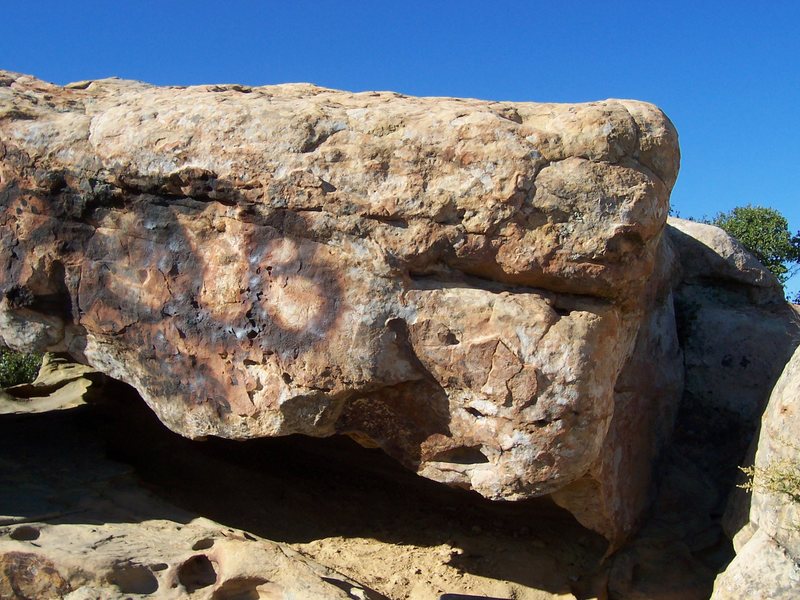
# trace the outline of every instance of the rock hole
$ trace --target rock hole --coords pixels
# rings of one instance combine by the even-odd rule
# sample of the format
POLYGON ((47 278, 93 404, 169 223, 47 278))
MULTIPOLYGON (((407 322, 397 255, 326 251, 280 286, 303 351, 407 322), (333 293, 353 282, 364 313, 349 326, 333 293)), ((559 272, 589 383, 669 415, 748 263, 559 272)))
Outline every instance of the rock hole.
POLYGON ((480 418, 486 416, 478 410, 474 408, 470 407, 468 407, 464 410, 473 416, 473 417, 480 418))
POLYGON ((166 563, 154 563, 156 564, 150 565, 150 569, 151 571, 156 572, 162 571, 167 569, 169 565, 166 563))
POLYGON ((158 587, 158 581, 149 569, 142 565, 125 563, 114 565, 111 573, 108 577, 109 582, 117 586, 122 593, 143 594, 151 594, 157 591, 158 587))
POLYGON ((34 301, 34 296, 30 289, 24 286, 18 285, 13 285, 5 292, 5 296, 8 302, 10 308, 14 309, 21 308, 31 305, 34 301))
POLYGON ((573 312, 569 309, 562 307, 555 306, 553 309, 556 313, 557 314, 562 317, 568 316, 573 312))
POLYGON ((548 425, 549 423, 550 422, 545 419, 540 419, 533 421, 533 425, 537 427, 544 427, 548 425))
POLYGON ((477 464, 488 463, 489 459, 485 456, 481 450, 481 445, 475 446, 464 446, 451 449, 440 452, 430 459, 431 461, 455 463, 458 464, 477 464))
POLYGON ((192 550, 198 551, 199 550, 205 550, 211 548, 214 544, 214 540, 210 538, 204 538, 195 542, 192 547, 192 550))
POLYGON ((178 580, 188 593, 192 593, 197 590, 213 585, 217 579, 217 575, 212 563, 207 556, 201 554, 191 557, 179 566, 177 572, 178 580))
POLYGON ((282 374, 282 378, 285 383, 288 384, 292 383, 293 379, 289 373, 285 372, 282 374))
POLYGON ((16 528, 10 535, 11 538, 18 541, 33 541, 38 539, 40 535, 40 531, 34 527, 25 525, 16 528))
POLYGON ((460 343, 460 341, 456 335, 451 331, 444 332, 440 332, 437 337, 442 344, 447 345, 456 345, 460 343))

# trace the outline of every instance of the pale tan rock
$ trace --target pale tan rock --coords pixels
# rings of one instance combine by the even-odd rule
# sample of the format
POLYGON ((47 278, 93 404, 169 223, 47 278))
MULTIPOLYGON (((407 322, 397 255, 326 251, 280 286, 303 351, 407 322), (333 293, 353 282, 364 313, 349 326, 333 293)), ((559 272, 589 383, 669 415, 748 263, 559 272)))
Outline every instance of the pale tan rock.
MULTIPOLYGON (((133 385, 168 427, 188 437, 221 436, 235 439, 296 433, 318 436, 346 433, 368 445, 378 445, 423 475, 497 499, 519 499, 550 493, 585 476, 605 452, 614 453, 630 426, 621 424, 612 440, 605 435, 624 403, 615 403, 614 386, 637 338, 678 165, 677 136, 667 118, 652 105, 619 99, 576 105, 489 102, 443 98, 412 98, 390 93, 350 94, 307 85, 162 88, 121 80, 83 82, 62 88, 6 72, 0 87, 0 192, 3 207, 0 246, 11 259, 1 275, 0 337, 12 347, 64 349, 103 372, 133 385)), ((650 456, 652 436, 647 432, 624 442, 650 456)), ((614 536, 613 512, 590 525, 614 536)), ((624 476, 613 469, 597 471, 599 479, 624 476)), ((641 510, 638 492, 625 511, 641 510)))
POLYGON ((95 598, 121 599, 135 597, 228 599, 232 598, 277 599, 289 597, 327 599, 382 598, 352 580, 311 560, 284 546, 224 527, 206 519, 199 518, 186 523, 163 520, 145 520, 133 523, 75 524, 59 524, 33 523, 0 528, 0 592, 3 598, 66 598, 72 600, 95 598))
POLYGON ((779 300, 783 301, 782 289, 775 276, 736 240, 720 228, 709 224, 679 218, 671 217, 667 220, 669 236, 679 253, 684 279, 690 281, 733 281, 755 287, 767 288, 775 294, 779 300))
POLYGON ((756 600, 794 600, 800 592, 800 568, 797 561, 790 556, 783 547, 763 531, 758 531, 741 550, 723 573, 716 578, 712 600, 740 600, 744 598, 756 600))
MULTIPOLYGON (((762 421, 755 461, 756 470, 782 469, 785 473, 800 477, 800 350, 787 365, 773 391, 762 421)), ((751 522, 782 545, 796 562, 800 565, 800 498, 780 493, 768 493, 763 489, 757 489, 753 492, 750 516, 751 522)))
POLYGON ((683 388, 683 354, 677 339, 672 293, 650 310, 647 319, 640 329, 633 353, 621 372, 615 387, 614 404, 615 417, 612 421, 601 452, 585 476, 553 493, 554 501, 572 512, 584 526, 602 532, 612 541, 612 551, 641 526, 642 516, 641 507, 649 506, 655 482, 654 466, 661 451, 670 439, 683 388))

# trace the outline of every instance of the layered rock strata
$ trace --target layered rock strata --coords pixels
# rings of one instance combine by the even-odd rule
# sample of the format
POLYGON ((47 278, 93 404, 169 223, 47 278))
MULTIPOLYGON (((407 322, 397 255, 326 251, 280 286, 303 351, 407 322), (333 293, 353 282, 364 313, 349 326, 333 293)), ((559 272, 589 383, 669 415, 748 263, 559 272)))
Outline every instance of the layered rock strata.
POLYGON ((670 399, 649 378, 621 377, 635 344, 659 348, 670 361, 680 360, 672 340, 653 334, 674 316, 659 292, 668 277, 655 269, 678 162, 677 134, 665 116, 651 104, 619 100, 571 105, 494 102, 441 98, 413 98, 391 93, 347 93, 305 85, 164 88, 115 79, 56 86, 5 71, 0 76, 0 290, 0 339, 12 348, 61 350, 136 388, 166 426, 188 437, 218 436, 237 439, 298 433, 315 436, 349 434, 365 445, 376 445, 428 478, 475 490, 488 498, 514 500, 554 493, 583 522, 615 540, 629 532, 643 506, 650 458, 662 435, 633 412, 670 399), (624 470, 634 462, 646 480, 632 482, 624 470))

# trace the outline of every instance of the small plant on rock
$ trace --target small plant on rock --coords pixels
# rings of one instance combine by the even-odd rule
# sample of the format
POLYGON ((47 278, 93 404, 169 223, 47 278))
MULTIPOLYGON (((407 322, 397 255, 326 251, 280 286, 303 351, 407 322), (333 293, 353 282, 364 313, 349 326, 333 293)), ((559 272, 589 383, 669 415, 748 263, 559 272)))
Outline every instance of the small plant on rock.
POLYGON ((800 464, 797 460, 783 459, 770 462, 766 467, 741 467, 748 479, 741 487, 750 491, 756 490, 783 496, 792 502, 800 504, 800 464))
MULTIPOLYGON (((757 491, 777 496, 790 503, 800 507, 800 457, 800 446, 780 437, 778 441, 797 452, 790 458, 780 458, 772 460, 765 466, 739 467, 746 476, 747 480, 738 487, 751 491, 757 491)), ((800 531, 800 522, 792 524, 793 529, 800 531)))

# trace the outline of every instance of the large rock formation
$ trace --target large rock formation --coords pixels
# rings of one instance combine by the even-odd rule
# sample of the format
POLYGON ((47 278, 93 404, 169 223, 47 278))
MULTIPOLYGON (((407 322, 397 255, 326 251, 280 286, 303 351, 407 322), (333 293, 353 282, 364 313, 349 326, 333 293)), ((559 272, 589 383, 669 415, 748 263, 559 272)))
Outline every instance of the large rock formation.
POLYGON ((167 427, 191 438, 349 434, 365 445, 378 445, 424 476, 498 499, 519 499, 549 494, 589 526, 618 541, 631 531, 646 500, 651 459, 669 428, 653 416, 672 413, 681 384, 671 375, 680 364, 669 292, 668 247, 660 242, 678 166, 677 136, 663 113, 648 104, 619 100, 573 105, 412 98, 390 93, 351 94, 304 85, 162 88, 121 80, 90 81, 59 87, 5 71, 0 76, 0 249, 4 262, 0 277, 0 339, 12 348, 61 350, 135 387, 167 427), (628 358, 636 344, 664 357, 663 369, 653 378, 628 358))

